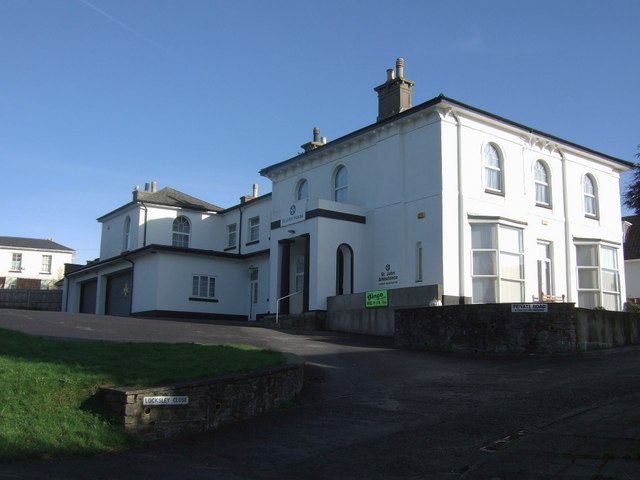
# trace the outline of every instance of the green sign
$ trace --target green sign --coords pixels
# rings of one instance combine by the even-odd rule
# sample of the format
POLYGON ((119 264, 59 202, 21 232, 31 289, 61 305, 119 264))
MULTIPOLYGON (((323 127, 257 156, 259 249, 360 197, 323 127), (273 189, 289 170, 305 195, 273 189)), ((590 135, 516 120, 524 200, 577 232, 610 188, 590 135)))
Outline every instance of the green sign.
POLYGON ((380 307, 384 307, 388 306, 388 290, 373 290, 371 291, 367 291, 365 295, 365 304, 366 308, 380 307))

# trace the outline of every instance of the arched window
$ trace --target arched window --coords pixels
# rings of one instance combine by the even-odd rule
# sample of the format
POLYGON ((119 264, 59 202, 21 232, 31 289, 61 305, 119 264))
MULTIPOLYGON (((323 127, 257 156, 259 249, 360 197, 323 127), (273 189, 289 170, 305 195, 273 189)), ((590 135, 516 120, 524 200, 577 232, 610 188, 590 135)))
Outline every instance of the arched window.
POLYGON ((130 243, 131 225, 131 219, 128 215, 125 219, 124 225, 123 246, 123 251, 128 251, 131 247, 130 243))
POLYGON ((495 193, 504 193, 503 187, 504 183, 503 178, 503 163, 502 158, 496 146, 488 142, 483 149, 484 181, 485 189, 490 192, 495 193))
POLYGON ((591 175, 588 174, 583 177, 583 199, 585 216, 592 217, 596 218, 598 214, 597 195, 597 190, 595 181, 591 175))
POLYGON ((348 194, 348 176, 346 167, 340 165, 336 170, 334 174, 333 185, 333 200, 337 202, 341 202, 343 203, 347 202, 348 194))
POLYGON ((189 247, 190 229, 190 223, 188 218, 184 216, 179 216, 173 221, 172 236, 172 245, 178 247, 189 247))
POLYGON ((298 183, 296 190, 296 200, 299 200, 297 201, 308 199, 309 193, 309 188, 308 183, 306 179, 301 179, 298 183))
POLYGON ((550 180, 549 172, 546 166, 542 161, 539 160, 535 162, 534 169, 535 191, 537 205, 551 207, 550 180))

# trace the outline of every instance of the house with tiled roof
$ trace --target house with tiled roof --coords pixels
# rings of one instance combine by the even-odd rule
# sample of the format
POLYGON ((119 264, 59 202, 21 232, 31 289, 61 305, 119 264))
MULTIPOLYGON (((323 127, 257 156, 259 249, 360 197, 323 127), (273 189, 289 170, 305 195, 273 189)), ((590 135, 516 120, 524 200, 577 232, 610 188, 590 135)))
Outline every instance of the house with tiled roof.
POLYGON ((56 283, 63 277, 65 264, 73 261, 75 251, 50 239, 46 239, 6 236, 0 236, 0 289, 15 289, 19 288, 38 289, 47 289, 54 288, 56 283))
POLYGON ((267 311, 267 284, 260 289, 257 282, 261 271, 266 279, 268 270, 268 218, 270 194, 258 196, 256 184, 251 195, 241 197, 239 204, 226 209, 168 187, 157 190, 156 182, 146 183, 144 190, 134 189, 131 201, 97 219, 102 225, 100 257, 84 266, 74 265, 69 267, 66 275, 67 291, 62 309, 73 312, 123 315, 217 317, 251 319, 267 311))
POLYGON ((627 301, 638 304, 640 304, 640 215, 629 216, 623 217, 624 231, 624 252, 625 274, 627 293, 627 301))

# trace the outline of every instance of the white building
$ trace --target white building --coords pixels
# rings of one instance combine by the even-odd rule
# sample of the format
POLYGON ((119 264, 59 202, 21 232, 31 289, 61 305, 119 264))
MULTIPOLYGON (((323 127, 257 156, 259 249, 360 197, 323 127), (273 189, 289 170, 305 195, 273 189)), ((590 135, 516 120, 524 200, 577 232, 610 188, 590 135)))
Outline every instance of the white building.
POLYGON ((442 285, 443 303, 474 302, 527 302, 548 294, 588 308, 600 306, 619 311, 625 296, 620 215, 619 174, 633 165, 440 95, 412 108, 411 102, 412 81, 405 78, 403 61, 399 58, 395 71, 387 70, 387 81, 375 89, 379 97, 379 115, 375 123, 328 143, 316 136, 303 154, 261 170, 273 183, 271 250, 271 311, 275 311, 275 300, 302 289, 301 299, 289 305, 290 313, 327 309, 327 297, 355 292, 433 284, 442 285))
POLYGON ((270 312, 313 315, 327 310, 327 297, 384 289, 425 290, 421 286, 438 285, 443 298, 424 298, 424 305, 435 299, 448 303, 528 302, 552 297, 590 308, 600 306, 619 311, 625 298, 619 176, 634 164, 586 148, 441 95, 412 108, 411 99, 412 81, 405 78, 403 61, 399 58, 395 70, 387 70, 387 81, 378 87, 379 114, 376 122, 328 143, 315 129, 313 141, 303 145, 305 153, 263 169, 260 173, 272 181, 272 195, 246 197, 239 205, 225 210, 169 189, 135 192, 133 201, 99 219, 103 226, 100 261, 68 274, 68 310, 118 314, 204 315, 210 318, 251 318, 270 312))
POLYGON ((41 239, 3 236, 0 239, 0 288, 9 289, 21 288, 38 289, 47 289, 54 288, 56 283, 63 278, 65 263, 71 263, 76 252, 72 249, 57 243, 49 239, 41 239))
POLYGON ((258 283, 261 277, 268 278, 268 222, 270 194, 258 197, 256 187, 252 196, 243 197, 240 204, 228 209, 221 208, 167 187, 157 191, 154 182, 143 191, 134 191, 132 201, 98 219, 102 224, 100 259, 85 266, 75 266, 67 272, 67 293, 63 310, 76 312, 127 315, 181 316, 234 319, 252 319, 268 310, 266 282, 258 283))

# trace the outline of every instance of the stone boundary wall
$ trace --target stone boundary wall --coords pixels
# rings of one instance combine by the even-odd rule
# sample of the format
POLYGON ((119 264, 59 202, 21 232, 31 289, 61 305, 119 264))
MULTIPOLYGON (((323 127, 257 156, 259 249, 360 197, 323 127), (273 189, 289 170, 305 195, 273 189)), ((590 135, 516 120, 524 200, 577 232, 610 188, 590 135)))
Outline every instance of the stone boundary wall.
POLYGON ((63 290, 43 290, 21 289, 0 289, 0 308, 25 309, 30 310, 53 311, 61 311, 62 299, 63 290))
POLYGON ((640 344, 640 314, 576 308, 574 303, 548 303, 546 312, 512 312, 512 304, 486 304, 398 309, 395 315, 395 346, 408 348, 468 353, 538 353, 577 352, 619 346, 640 344))
POLYGON ((295 355, 287 354, 289 361, 285 364, 245 373, 226 375, 207 380, 144 388, 101 388, 97 395, 97 400, 118 424, 123 426, 127 432, 144 440, 154 440, 212 430, 223 425, 243 420, 288 403, 301 391, 303 385, 304 361, 295 355), (150 404, 145 405, 145 397, 150 404), (184 403, 186 396, 188 403, 184 403))
POLYGON ((365 308, 365 301, 366 292, 328 297, 327 329, 332 331, 394 337, 394 310, 401 307, 408 307, 427 306, 431 300, 440 300, 442 296, 442 289, 440 285, 425 285, 425 286, 388 289, 388 297, 389 303, 388 307, 365 308))

